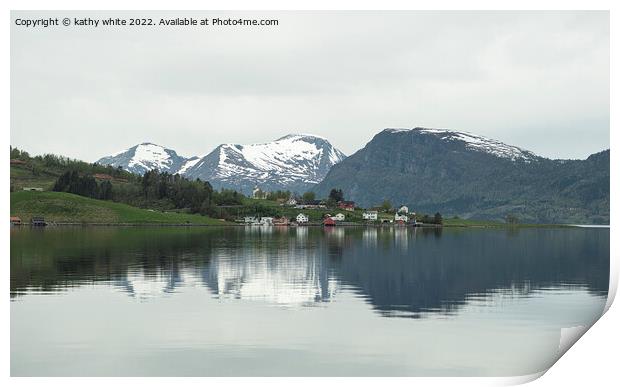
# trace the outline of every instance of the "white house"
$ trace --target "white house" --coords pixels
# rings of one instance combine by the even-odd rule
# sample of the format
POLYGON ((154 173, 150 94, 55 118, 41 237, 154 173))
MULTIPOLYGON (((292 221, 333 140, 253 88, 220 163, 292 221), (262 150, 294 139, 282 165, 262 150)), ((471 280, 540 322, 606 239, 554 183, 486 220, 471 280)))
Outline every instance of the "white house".
POLYGON ((409 212, 409 210, 407 206, 404 205, 402 206, 398 209, 397 213, 406 214, 410 213, 409 212))
POLYGON ((262 225, 273 225, 273 217, 262 217, 260 223, 262 225))
POLYGON ((244 217, 244 223, 251 224, 255 223, 257 222, 257 218, 255 217, 244 217))
POLYGON ((292 196, 287 200, 286 205, 290 206, 294 206, 297 205, 297 200, 292 196))
POLYGON ((367 211, 362 214, 364 220, 369 220, 376 221, 378 218, 378 212, 376 211, 367 211))
POLYGON ((408 216, 403 214, 402 215, 397 213, 394 218, 395 221, 399 221, 408 222, 408 216))
POLYGON ((345 219, 345 215, 341 213, 339 213, 331 218, 334 220, 337 221, 344 221, 345 219))
POLYGON ((307 223, 309 219, 308 220, 308 216, 302 213, 301 213, 297 215, 296 219, 297 223, 307 223))

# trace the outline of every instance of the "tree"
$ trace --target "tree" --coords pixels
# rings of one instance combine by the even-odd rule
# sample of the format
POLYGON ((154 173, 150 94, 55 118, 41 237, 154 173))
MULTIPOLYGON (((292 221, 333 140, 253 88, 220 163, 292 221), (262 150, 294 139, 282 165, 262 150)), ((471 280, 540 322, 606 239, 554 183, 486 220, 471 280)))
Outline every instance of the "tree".
POLYGON ((386 199, 387 200, 384 200, 381 206, 381 207, 385 213, 391 210, 392 209, 392 205, 390 201, 386 199))
POLYGON ((100 198, 100 192, 99 187, 95 179, 91 175, 80 176, 79 172, 75 170, 70 170, 61 175, 56 181, 52 190, 59 192, 67 192, 83 196, 94 198, 100 198))
POLYGON ((333 190, 332 188, 329 195, 329 199, 337 203, 344 200, 344 195, 342 190, 333 188, 333 190))
POLYGON ((101 184, 99 192, 100 199, 105 200, 111 200, 113 191, 112 185, 109 181, 105 181, 101 183, 101 184))
POLYGON ((309 202, 315 200, 315 196, 316 196, 314 192, 310 191, 306 192, 305 192, 302 197, 304 202, 309 202))
POLYGON ((214 190, 213 195, 213 199, 216 205, 242 205, 242 195, 236 191, 222 188, 219 192, 214 190))
POLYGON ((19 159, 25 161, 29 160, 30 157, 27 151, 22 151, 17 148, 10 147, 10 158, 13 159, 19 159))
POLYGON ((442 215, 438 212, 434 214, 434 223, 439 225, 443 223, 442 215))
POLYGON ((291 193, 290 191, 276 190, 278 191, 274 191, 267 193, 266 198, 268 200, 274 201, 281 200, 287 200, 291 197, 291 193))

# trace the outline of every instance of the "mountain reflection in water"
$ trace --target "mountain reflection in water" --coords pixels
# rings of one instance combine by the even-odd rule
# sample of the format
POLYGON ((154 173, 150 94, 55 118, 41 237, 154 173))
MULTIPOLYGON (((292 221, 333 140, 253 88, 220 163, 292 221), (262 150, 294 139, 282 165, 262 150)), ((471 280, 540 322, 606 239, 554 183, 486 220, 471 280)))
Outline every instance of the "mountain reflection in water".
POLYGON ((45 230, 11 230, 11 299, 18 302, 22 296, 31 293, 57 293, 93 284, 108 285, 144 303, 155 297, 171 296, 187 287, 205 287, 216 299, 247 300, 291 307, 319 306, 337 299, 342 288, 353 292, 382 316, 423 317, 428 314, 454 314, 470 300, 482 300, 497 293, 526 298, 538 290, 551 289, 583 289, 595 295, 606 296, 609 274, 609 230, 568 228, 476 229, 354 228, 277 227, 167 228, 49 228, 45 230))

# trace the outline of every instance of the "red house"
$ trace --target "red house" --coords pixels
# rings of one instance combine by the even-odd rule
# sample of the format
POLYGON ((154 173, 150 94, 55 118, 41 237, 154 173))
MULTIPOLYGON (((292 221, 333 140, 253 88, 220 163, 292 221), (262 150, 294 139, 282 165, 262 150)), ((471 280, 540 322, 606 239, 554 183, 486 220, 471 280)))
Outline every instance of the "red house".
POLYGON ((334 226, 336 225, 336 221, 330 217, 328 217, 324 219, 323 224, 325 226, 334 226))
POLYGON ((273 224, 276 226, 285 226, 289 225, 289 219, 285 217, 280 217, 282 218, 274 218, 273 220, 273 224))
POLYGON ((338 208, 348 211, 354 211, 355 207, 355 202, 353 201, 342 201, 338 202, 338 208))

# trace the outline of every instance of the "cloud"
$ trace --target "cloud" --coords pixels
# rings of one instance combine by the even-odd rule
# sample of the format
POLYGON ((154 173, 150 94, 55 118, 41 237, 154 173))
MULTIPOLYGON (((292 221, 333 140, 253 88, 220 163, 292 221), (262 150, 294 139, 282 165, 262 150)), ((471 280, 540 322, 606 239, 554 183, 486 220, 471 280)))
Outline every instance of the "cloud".
MULTIPOLYGON (((240 12, 220 14, 229 17, 279 18, 278 27, 174 28, 72 28, 26 29, 11 25, 11 143, 35 153, 54 152, 91 161, 148 139, 188 155, 205 154, 221 143, 244 143, 268 141, 297 130, 324 136, 350 155, 384 127, 441 127, 476 132, 555 158, 581 158, 609 146, 609 16, 608 12, 476 12, 383 12, 240 12)), ((132 17, 138 13, 53 12, 12 12, 12 18, 80 15, 94 17, 132 17)), ((204 17, 205 12, 139 12, 139 16, 164 17, 189 16, 204 17)))

